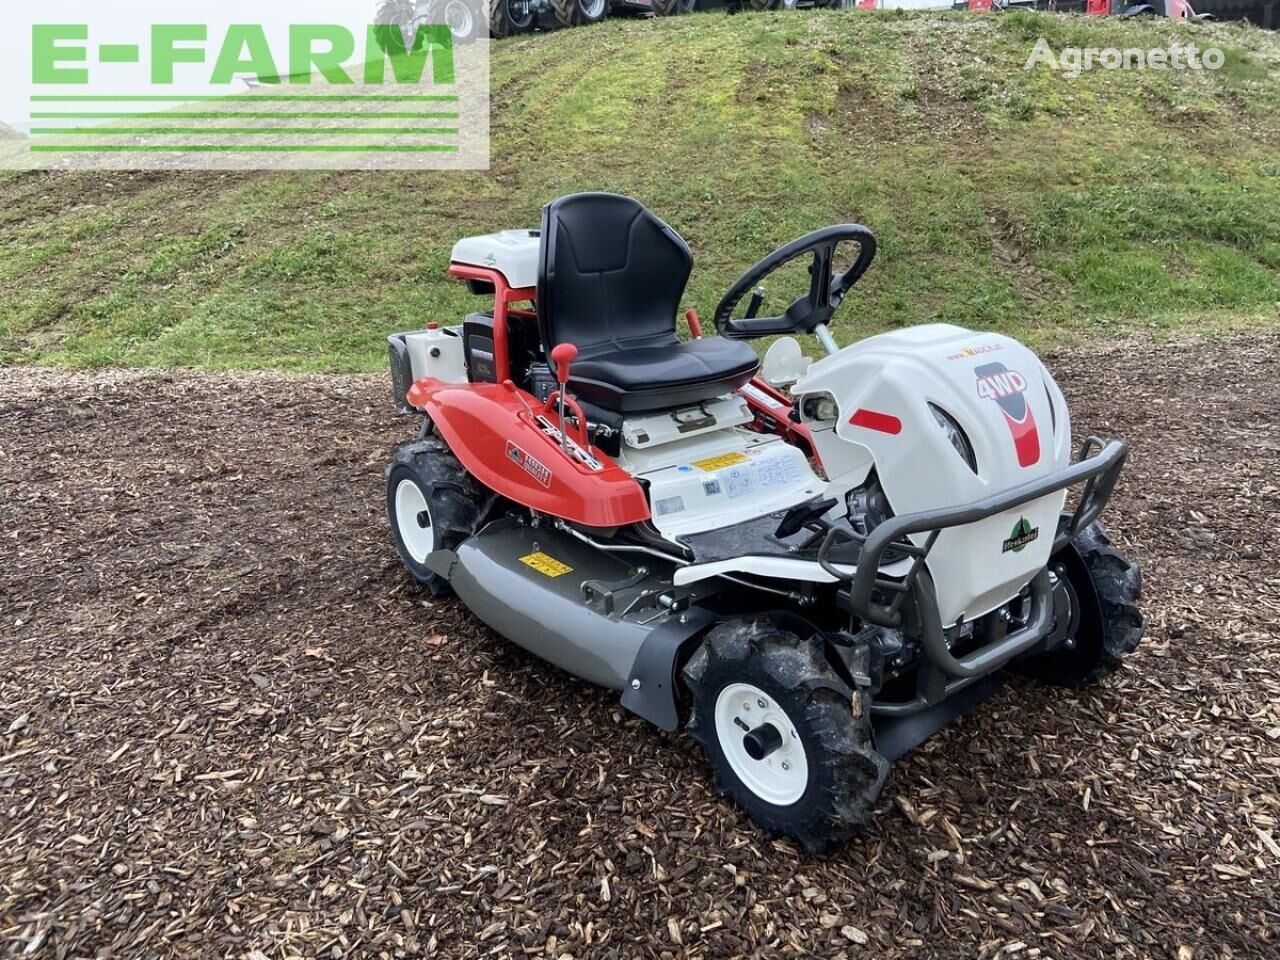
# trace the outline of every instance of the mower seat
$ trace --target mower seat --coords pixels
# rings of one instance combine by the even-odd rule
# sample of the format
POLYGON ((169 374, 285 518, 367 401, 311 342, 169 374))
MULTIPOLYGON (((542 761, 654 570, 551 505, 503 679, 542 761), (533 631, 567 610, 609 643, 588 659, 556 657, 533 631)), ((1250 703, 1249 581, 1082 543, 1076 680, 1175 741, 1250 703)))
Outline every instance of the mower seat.
POLYGON ((714 337, 682 342, 676 334, 676 315, 692 266, 692 255, 682 238, 638 202, 628 197, 602 193, 584 193, 562 197, 543 209, 537 295, 538 320, 545 349, 568 341, 579 349, 568 380, 571 391, 581 399, 605 409, 625 413, 665 409, 712 399, 745 384, 757 371, 760 359, 746 343, 714 337))

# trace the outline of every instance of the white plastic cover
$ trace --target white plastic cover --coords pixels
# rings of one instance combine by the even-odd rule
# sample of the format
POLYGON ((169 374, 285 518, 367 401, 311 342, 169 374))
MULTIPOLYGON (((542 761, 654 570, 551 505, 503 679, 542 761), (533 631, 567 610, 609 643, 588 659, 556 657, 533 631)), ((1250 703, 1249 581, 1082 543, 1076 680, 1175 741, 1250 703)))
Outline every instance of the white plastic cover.
POLYGON ((523 229, 519 230, 506 230, 496 233, 465 238, 458 241, 454 246, 451 257, 452 262, 499 270, 510 286, 517 288, 533 287, 537 284, 538 258, 540 241, 538 231, 523 229))

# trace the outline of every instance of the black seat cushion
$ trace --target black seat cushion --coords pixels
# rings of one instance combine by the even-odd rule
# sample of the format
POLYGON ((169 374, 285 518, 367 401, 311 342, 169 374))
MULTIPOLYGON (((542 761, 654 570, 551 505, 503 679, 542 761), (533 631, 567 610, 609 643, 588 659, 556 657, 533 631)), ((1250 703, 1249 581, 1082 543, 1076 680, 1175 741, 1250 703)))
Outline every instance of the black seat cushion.
POLYGON ((576 394, 600 406, 625 412, 643 411, 695 403, 723 394, 748 382, 758 369, 759 359, 753 350, 743 342, 716 337, 661 346, 637 346, 601 354, 576 362, 572 367, 571 386, 576 394))
POLYGON ((547 350, 563 342, 573 343, 580 351, 571 373, 570 387, 582 398, 608 409, 628 412, 657 409, 706 400, 732 390, 751 378, 760 364, 753 350, 744 343, 712 338, 682 344, 675 331, 675 319, 692 266, 692 255, 682 238, 638 202, 628 197, 601 193, 582 193, 560 198, 543 209, 537 302, 542 337, 547 350))

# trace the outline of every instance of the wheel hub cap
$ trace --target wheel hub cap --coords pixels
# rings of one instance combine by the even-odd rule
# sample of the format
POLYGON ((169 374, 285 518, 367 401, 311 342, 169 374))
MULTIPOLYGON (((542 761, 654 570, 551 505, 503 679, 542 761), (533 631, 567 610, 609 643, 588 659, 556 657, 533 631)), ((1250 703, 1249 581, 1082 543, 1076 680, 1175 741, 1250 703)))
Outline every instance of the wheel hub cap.
POLYGON ((406 478, 397 485, 394 498, 395 514, 398 531, 406 550, 416 563, 423 563, 434 547, 434 535, 429 507, 419 485, 406 478))
POLYGON ((718 696, 715 708, 715 727, 720 748, 731 768, 746 787, 763 800, 777 806, 785 806, 797 802, 808 787, 809 771, 806 753, 793 722, 782 707, 763 691, 752 684, 736 683, 725 687, 718 696))

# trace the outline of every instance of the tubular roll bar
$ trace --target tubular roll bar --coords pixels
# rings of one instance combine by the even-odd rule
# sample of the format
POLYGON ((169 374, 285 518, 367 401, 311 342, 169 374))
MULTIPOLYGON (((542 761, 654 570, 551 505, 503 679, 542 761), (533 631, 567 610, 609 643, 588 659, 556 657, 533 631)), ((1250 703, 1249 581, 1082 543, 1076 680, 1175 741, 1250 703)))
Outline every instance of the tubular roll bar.
POLYGON ((449 265, 448 274, 455 278, 488 282, 494 287, 494 314, 493 318, 494 362, 497 383, 501 383, 510 376, 508 336, 508 326, 509 304, 535 300, 536 292, 532 287, 514 288, 509 285, 504 275, 499 270, 473 266, 454 262, 449 265))
POLYGON ((982 520, 1083 482, 1081 498, 1070 518, 1059 525, 1051 552, 1057 552, 1100 515, 1113 491, 1129 451, 1125 443, 1088 437, 1081 446, 1078 461, 1063 470, 969 504, 896 516, 884 521, 865 536, 835 526, 828 531, 816 555, 821 568, 841 582, 849 583, 849 601, 853 613, 864 621, 896 629, 903 623, 901 605, 920 579, 918 595, 926 652, 937 667, 953 677, 970 677, 990 670, 1034 645, 1051 628, 1052 608, 1048 575, 1043 571, 1031 582, 1031 614, 1023 627, 959 660, 953 656, 945 643, 932 583, 922 566, 942 530, 982 520), (843 571, 828 559, 832 546, 845 540, 863 543, 853 574, 843 571), (884 554, 891 549, 914 559, 904 578, 892 580, 878 576, 884 554), (895 594, 888 606, 872 599, 876 590, 895 594), (909 535, 928 533, 924 546, 914 544, 909 535))

